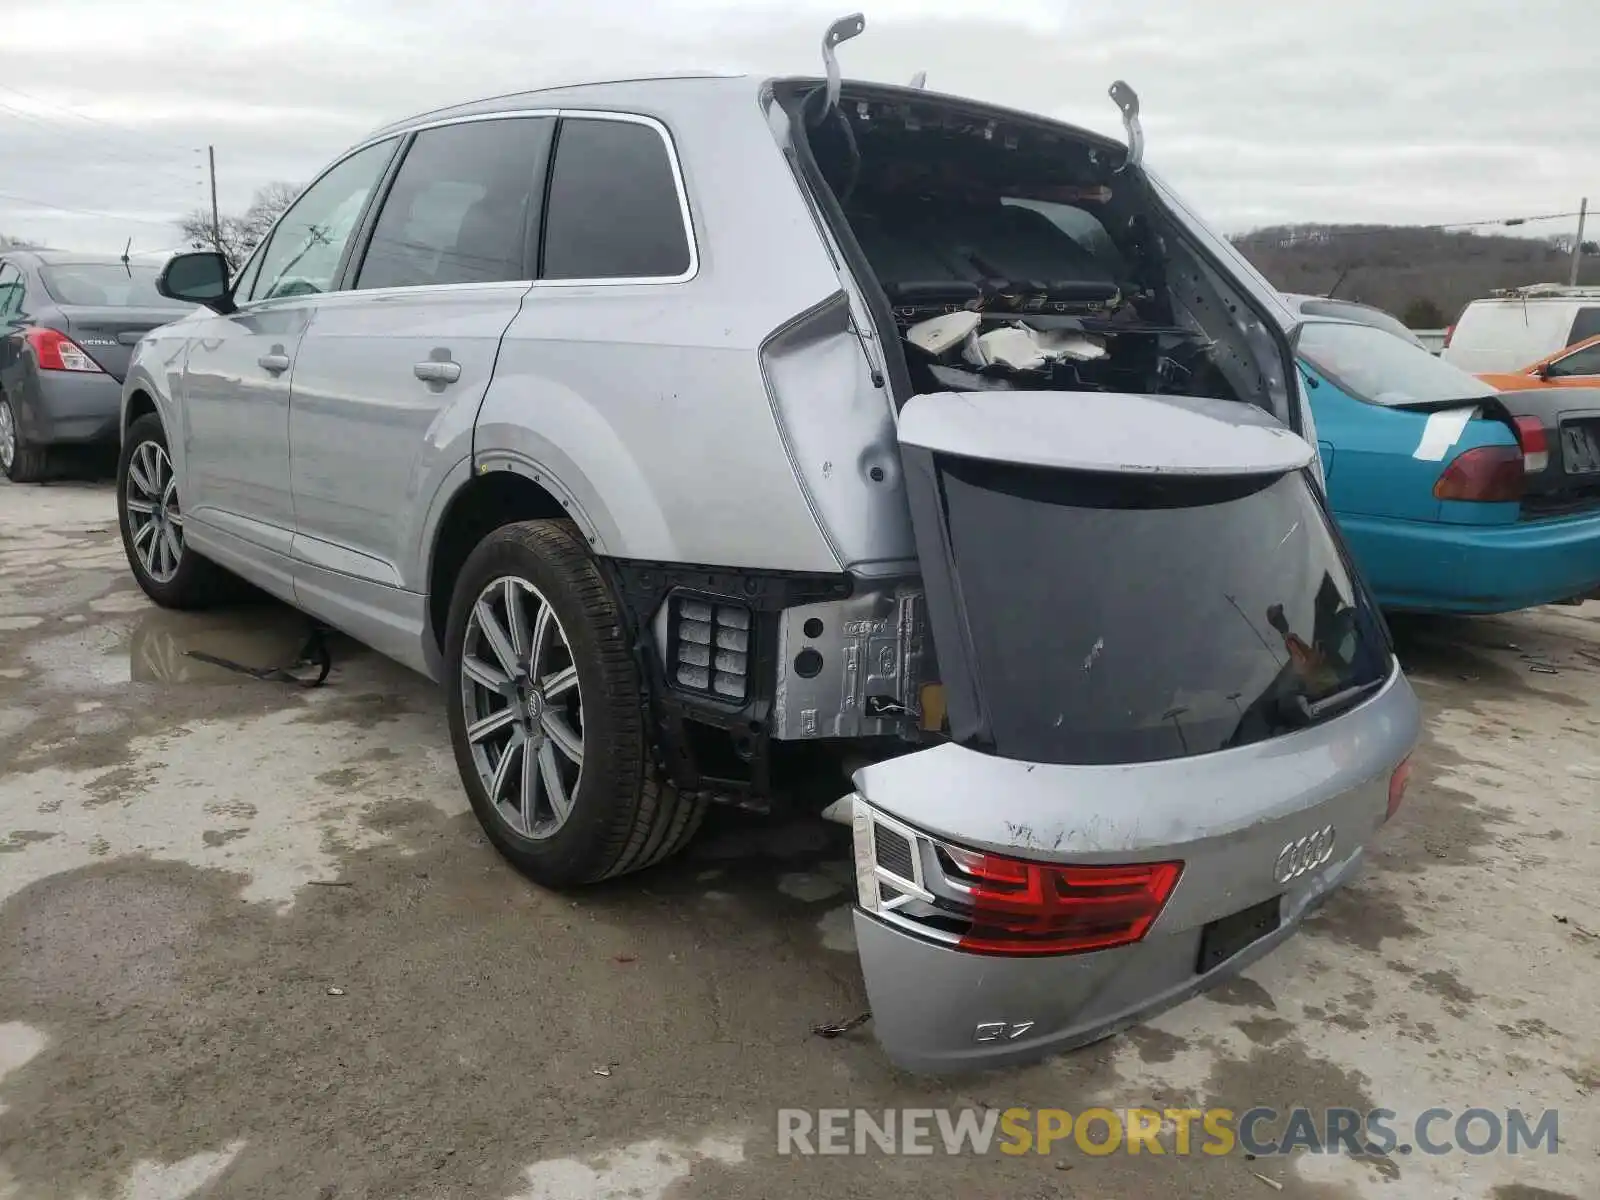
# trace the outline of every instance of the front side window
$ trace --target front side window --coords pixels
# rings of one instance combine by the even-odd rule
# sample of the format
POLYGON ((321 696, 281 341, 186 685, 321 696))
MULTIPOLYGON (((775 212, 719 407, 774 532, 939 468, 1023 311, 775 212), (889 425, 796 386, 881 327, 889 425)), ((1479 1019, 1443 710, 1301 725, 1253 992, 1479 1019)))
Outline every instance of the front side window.
POLYGON ((265 255, 265 247, 259 247, 251 255, 248 261, 233 283, 232 288, 235 299, 240 302, 248 299, 258 277, 262 261, 265 255))
POLYGON ((155 286, 160 269, 146 266, 92 263, 88 264, 62 264, 43 267, 39 271, 43 285, 57 303, 72 306, 105 307, 171 307, 172 301, 162 298, 155 286))
POLYGON ((445 126, 418 133, 383 205, 357 279, 358 289, 524 280, 532 277, 526 262, 529 230, 536 227, 544 154, 553 121, 549 118, 508 118, 445 126))
POLYGON ((1548 369, 1549 377, 1556 378, 1596 375, 1600 375, 1600 341, 1593 345, 1567 355, 1550 363, 1548 369))
POLYGON ((1487 384, 1421 348, 1371 325, 1336 322, 1308 322, 1299 327, 1296 349, 1301 358, 1353 398, 1386 407, 1425 403, 1462 402, 1482 399, 1493 392, 1487 384))
POLYGON ((251 287, 250 300, 317 294, 332 289, 346 248, 370 196, 394 152, 392 139, 366 148, 344 159, 313 184, 281 218, 261 259, 261 265, 251 287))
POLYGON ((996 754, 1027 761, 1090 764, 1146 762, 1202 754, 1265 740, 1337 715, 1389 677, 1388 637, 1343 557, 1304 472, 1219 479, 1046 470, 955 458, 940 458, 940 478, 950 549, 972 647, 973 663, 996 754))
POLYGON ((557 280, 620 279, 673 279, 687 274, 692 262, 690 243, 670 156, 663 135, 650 125, 606 119, 564 118, 558 134, 549 190, 543 250, 543 278, 557 280))

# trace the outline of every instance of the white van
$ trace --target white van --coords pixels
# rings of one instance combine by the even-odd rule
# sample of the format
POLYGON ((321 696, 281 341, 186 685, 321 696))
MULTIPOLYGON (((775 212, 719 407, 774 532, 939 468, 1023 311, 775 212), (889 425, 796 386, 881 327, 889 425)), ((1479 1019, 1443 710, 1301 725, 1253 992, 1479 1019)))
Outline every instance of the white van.
POLYGON ((1463 370, 1474 373, 1515 371, 1579 341, 1600 334, 1600 287, 1566 287, 1552 283, 1496 292, 1491 297, 1470 302, 1447 335, 1442 357, 1463 370))

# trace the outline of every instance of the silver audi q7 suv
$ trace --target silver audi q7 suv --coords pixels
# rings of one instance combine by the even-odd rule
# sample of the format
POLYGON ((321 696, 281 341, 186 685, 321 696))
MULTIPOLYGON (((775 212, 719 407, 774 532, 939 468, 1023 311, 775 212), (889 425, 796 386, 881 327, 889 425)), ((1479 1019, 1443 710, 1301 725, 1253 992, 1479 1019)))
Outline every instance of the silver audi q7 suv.
POLYGON ((1093 1040, 1202 989, 1267 951, 1353 870, 1399 800, 1420 717, 1381 620, 1328 518, 1310 426, 1273 290, 1140 164, 1134 97, 1119 88, 1130 144, 1023 113, 910 88, 829 79, 677 77, 566 87, 434 111, 378 131, 317 177, 233 280, 214 254, 181 254, 164 269, 163 294, 203 306, 140 343, 125 386, 119 512, 131 569, 156 603, 183 608, 217 601, 235 574, 442 683, 460 774, 485 831, 532 879, 561 888, 645 868, 683 847, 711 804, 820 792, 854 829, 858 942, 879 1039, 908 1068, 949 1069, 1017 1060, 1093 1040))

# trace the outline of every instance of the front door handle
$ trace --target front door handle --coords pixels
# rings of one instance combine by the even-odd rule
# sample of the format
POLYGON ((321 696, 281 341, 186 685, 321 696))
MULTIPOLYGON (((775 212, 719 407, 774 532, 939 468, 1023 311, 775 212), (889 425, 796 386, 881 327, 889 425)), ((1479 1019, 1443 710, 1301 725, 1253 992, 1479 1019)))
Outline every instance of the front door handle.
POLYGON ((445 384, 457 382, 461 375, 461 367, 459 363, 447 360, 430 360, 414 364, 413 370, 416 378, 424 382, 445 384))
POLYGON ((258 358, 258 365, 268 372, 275 375, 287 370, 291 364, 290 358, 280 351, 274 351, 258 358))

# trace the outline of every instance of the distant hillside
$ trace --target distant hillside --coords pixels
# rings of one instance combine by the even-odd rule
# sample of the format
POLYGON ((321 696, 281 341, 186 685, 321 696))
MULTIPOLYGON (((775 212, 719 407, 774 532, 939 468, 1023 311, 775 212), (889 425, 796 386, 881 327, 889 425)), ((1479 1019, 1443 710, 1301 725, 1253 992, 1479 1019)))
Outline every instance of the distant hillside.
MULTIPOLYGON (((1404 318, 1415 328, 1437 328, 1454 321, 1466 303, 1495 289, 1539 282, 1567 282, 1572 235, 1539 239, 1404 226, 1296 225, 1271 227, 1236 236, 1233 241, 1281 291, 1324 294, 1341 279, 1336 295, 1378 306, 1404 318)), ((1600 285, 1600 257, 1591 253, 1585 259, 1581 283, 1600 285)))

